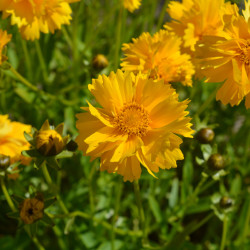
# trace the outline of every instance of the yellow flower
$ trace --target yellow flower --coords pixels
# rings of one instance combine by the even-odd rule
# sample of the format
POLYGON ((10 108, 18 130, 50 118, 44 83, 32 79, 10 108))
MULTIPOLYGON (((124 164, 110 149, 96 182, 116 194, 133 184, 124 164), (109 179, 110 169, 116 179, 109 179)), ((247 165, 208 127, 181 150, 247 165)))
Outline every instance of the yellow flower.
POLYGON ((124 8, 130 11, 130 12, 134 12, 134 10, 139 8, 141 4, 141 0, 123 0, 123 4, 124 8))
POLYGON ((0 154, 7 156, 9 156, 11 160, 11 163, 21 160, 23 164, 27 164, 29 162, 25 156, 24 158, 21 154, 22 151, 27 150, 30 148, 29 144, 26 140, 24 136, 24 131, 28 133, 30 133, 31 129, 31 125, 27 125, 17 122, 12 122, 8 119, 8 115, 0 115, 0 154))
POLYGON ((165 25, 165 28, 174 32, 183 39, 183 43, 184 47, 194 51, 196 42, 202 38, 203 36, 210 35, 220 36, 223 35, 224 22, 228 21, 231 15, 237 15, 238 11, 236 4, 232 5, 230 2, 224 3, 224 0, 183 0, 182 3, 175 1, 171 1, 167 10, 173 20, 165 25))
POLYGON ((68 138, 68 136, 67 136, 63 138, 62 136, 63 128, 63 124, 58 125, 57 128, 53 129, 50 126, 48 120, 46 120, 39 131, 37 133, 35 137, 36 148, 42 155, 47 156, 54 156, 62 152, 65 148, 68 138))
POLYGON ((237 105, 246 97, 245 105, 248 109, 250 106, 250 30, 249 16, 250 2, 245 3, 246 8, 243 12, 244 16, 235 16, 230 24, 228 24, 225 30, 226 34, 224 37, 208 37, 203 39, 197 46, 197 57, 201 70, 201 74, 207 77, 207 81, 212 82, 221 82, 225 81, 224 83, 217 93, 216 99, 222 101, 223 104, 231 103, 231 106, 237 105))
POLYGON ((40 219, 43 218, 44 210, 44 201, 36 198, 27 198, 26 200, 25 198, 20 207, 20 217, 22 221, 26 224, 31 224, 40 219))
POLYGON ((165 84, 163 80, 159 80, 155 81, 147 76, 139 73, 136 77, 133 73, 126 72, 124 73, 119 69, 116 73, 112 72, 108 77, 104 75, 98 77, 98 79, 93 79, 92 85, 89 85, 89 89, 103 108, 95 108, 89 102, 89 107, 81 108, 88 112, 77 114, 78 119, 76 126, 79 131, 79 135, 76 139, 80 149, 93 160, 98 157, 101 157, 101 171, 106 170, 110 173, 117 173, 124 176, 124 181, 133 181, 140 178, 141 172, 140 162, 146 168, 148 172, 154 176, 153 172, 158 172, 159 168, 166 169, 177 167, 176 160, 183 160, 183 155, 179 147, 183 140, 176 135, 178 134, 187 137, 192 137, 192 132, 190 118, 185 117, 189 112, 185 110, 189 101, 178 102, 178 94, 174 91, 169 84, 165 84))
POLYGON ((7 34, 7 32, 0 29, 0 66, 4 60, 3 55, 2 57, 2 52, 3 48, 11 39, 11 35, 7 34))
POLYGON ((125 57, 122 61, 121 65, 123 70, 130 71, 134 72, 136 74, 140 72, 148 74, 149 73, 152 78, 157 79, 164 79, 165 82, 182 82, 183 85, 192 86, 192 76, 194 73, 193 65, 190 61, 190 55, 180 53, 181 39, 165 30, 161 30, 152 37, 149 33, 143 33, 138 39, 133 39, 133 43, 123 44, 123 50, 125 57))
POLYGON ((21 0, 17 1, 13 0, 5 0, 0 3, 0 10, 4 11, 4 17, 11 15, 11 24, 13 25, 17 24, 18 27, 24 39, 31 40, 40 39, 40 32, 47 33, 51 32, 52 34, 57 29, 61 29, 61 26, 65 24, 70 24, 71 16, 72 12, 69 3, 80 1, 78 0, 21 0))

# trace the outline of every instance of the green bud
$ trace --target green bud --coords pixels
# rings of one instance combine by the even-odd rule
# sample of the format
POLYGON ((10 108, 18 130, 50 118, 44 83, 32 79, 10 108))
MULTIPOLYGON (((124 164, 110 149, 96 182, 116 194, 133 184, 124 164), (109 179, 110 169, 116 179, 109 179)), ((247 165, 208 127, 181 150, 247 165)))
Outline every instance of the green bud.
POLYGON ((223 156, 219 154, 213 154, 209 157, 208 162, 209 169, 210 168, 213 170, 218 170, 216 171, 223 169, 225 166, 225 161, 223 156))

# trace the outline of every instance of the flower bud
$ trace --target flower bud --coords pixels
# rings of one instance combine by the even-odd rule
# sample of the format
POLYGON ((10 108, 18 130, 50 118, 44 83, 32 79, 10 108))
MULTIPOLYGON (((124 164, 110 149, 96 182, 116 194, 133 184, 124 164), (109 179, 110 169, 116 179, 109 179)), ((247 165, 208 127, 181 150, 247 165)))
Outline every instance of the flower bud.
POLYGON ((97 54, 94 58, 92 62, 94 68, 100 70, 101 70, 107 67, 109 63, 106 57, 102 54, 97 54))
POLYGON ((54 156, 60 153, 64 150, 68 138, 67 136, 63 138, 61 134, 62 134, 63 128, 63 124, 58 125, 56 129, 51 129, 48 121, 46 120, 39 131, 37 133, 35 137, 35 144, 36 148, 42 155, 47 156, 54 156))
POLYGON ((232 199, 228 197, 225 196, 221 198, 220 203, 221 208, 225 208, 223 209, 231 207, 233 203, 232 199))
POLYGON ((198 141, 202 144, 206 144, 211 143, 214 138, 215 135, 213 130, 209 128, 204 128, 202 129, 198 132, 196 137, 198 141))
POLYGON ((216 171, 223 169, 225 165, 225 161, 223 156, 219 154, 213 154, 209 157, 208 162, 209 169, 210 168, 214 170, 218 170, 216 171))
POLYGON ((10 165, 10 157, 5 155, 0 154, 0 171, 3 170, 3 171, 7 169, 10 165))
POLYGON ((36 136, 36 147, 37 149, 42 155, 47 156, 54 156, 58 154, 63 150, 65 145, 64 144, 62 136, 57 132, 54 130, 46 130, 44 131, 39 131, 36 136))
POLYGON ((20 217, 22 221, 26 224, 31 224, 38 220, 42 218, 44 213, 44 203, 42 199, 34 198, 27 198, 29 199, 24 199, 20 206, 20 217))

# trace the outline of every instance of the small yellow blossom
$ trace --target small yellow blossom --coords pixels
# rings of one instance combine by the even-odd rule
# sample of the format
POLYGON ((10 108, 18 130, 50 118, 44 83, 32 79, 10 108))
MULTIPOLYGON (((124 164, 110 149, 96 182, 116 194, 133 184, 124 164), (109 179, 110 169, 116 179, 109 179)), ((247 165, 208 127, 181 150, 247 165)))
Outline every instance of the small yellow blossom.
POLYGON ((173 20, 169 23, 166 23, 165 28, 172 31, 176 34, 183 39, 184 48, 194 51, 196 42, 200 40, 204 36, 210 35, 219 36, 223 36, 223 31, 224 25, 232 15, 238 15, 238 9, 236 4, 232 5, 230 2, 224 3, 224 0, 183 0, 181 3, 176 1, 171 1, 169 5, 167 10, 173 20))
POLYGON ((150 174, 154 176, 153 172, 158 172, 159 168, 166 169, 177 167, 176 161, 184 158, 179 146, 182 142, 182 139, 176 135, 181 135, 187 137, 192 137, 193 130, 191 128, 190 118, 185 116, 190 112, 185 111, 189 101, 178 102, 178 95, 173 88, 162 80, 154 80, 145 75, 139 74, 136 76, 131 72, 123 73, 120 69, 116 73, 112 72, 109 76, 102 75, 92 81, 89 89, 103 108, 95 108, 89 102, 89 107, 81 108, 88 112, 77 114, 78 120, 76 124, 79 134, 76 141, 84 154, 89 155, 93 159, 101 156, 101 171, 106 170, 110 173, 117 173, 123 176, 125 181, 133 181, 139 179, 141 174, 141 170, 140 163, 144 166, 150 174))
POLYGON ((204 37, 202 41, 200 41, 197 47, 197 62, 200 66, 200 74, 207 77, 207 82, 221 82, 225 81, 221 88, 217 91, 216 99, 221 101, 224 105, 230 103, 231 106, 238 105, 246 96, 245 107, 250 109, 250 30, 250 20, 249 18, 250 2, 245 2, 246 9, 243 12, 243 16, 238 15, 233 17, 232 21, 227 26, 224 37, 215 37, 217 36, 204 37))
POLYGON ((60 124, 57 128, 53 129, 50 126, 48 121, 46 120, 39 131, 37 133, 35 137, 36 148, 42 155, 47 156, 54 156, 62 152, 65 148, 68 138, 67 136, 63 138, 62 136, 63 124, 60 124))
POLYGON ((141 0, 121 0, 123 1, 123 5, 125 9, 129 10, 131 12, 135 12, 133 11, 139 8, 141 4, 141 0))
POLYGON ((7 32, 0 29, 0 66, 3 63, 4 59, 2 55, 2 51, 4 47, 11 39, 11 35, 7 34, 7 32))
POLYGON ((78 0, 32 0, 34 1, 26 0, 21 0, 17 1, 13 0, 5 0, 0 2, 0 11, 3 11, 3 16, 7 17, 11 15, 11 25, 17 25, 20 31, 23 38, 27 40, 34 40, 40 38, 40 32, 47 33, 51 32, 52 34, 57 29, 61 29, 61 26, 65 24, 70 24, 71 16, 72 12, 69 3, 80 1, 78 0))
POLYGON ((180 53, 181 39, 165 30, 161 30, 152 37, 149 33, 143 33, 138 39, 133 39, 133 43, 123 44, 123 50, 125 57, 121 60, 123 61, 121 64, 123 70, 130 71, 134 72, 136 74, 140 72, 148 74, 154 79, 164 79, 165 82, 181 82, 183 85, 192 86, 192 76, 194 73, 193 65, 190 61, 190 55, 180 53))
POLYGON ((30 133, 31 131, 31 127, 30 125, 26 125, 18 122, 12 122, 8 119, 8 115, 0 115, 0 154, 10 157, 11 163, 21 160, 23 164, 27 164, 29 162, 28 158, 21 155, 21 152, 30 148, 29 144, 26 140, 24 136, 24 132, 30 133))
POLYGON ((20 206, 20 217, 22 221, 26 224, 31 224, 37 221, 38 220, 43 218, 44 212, 44 202, 41 200, 37 198, 26 198, 28 199, 24 199, 20 206))

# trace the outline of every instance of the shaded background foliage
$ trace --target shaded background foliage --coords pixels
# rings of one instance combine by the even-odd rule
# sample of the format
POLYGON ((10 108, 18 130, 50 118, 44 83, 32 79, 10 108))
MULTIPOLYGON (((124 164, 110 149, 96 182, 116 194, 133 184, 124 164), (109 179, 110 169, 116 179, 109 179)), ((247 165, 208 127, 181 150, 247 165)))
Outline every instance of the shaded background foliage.
MULTIPOLYGON (((235 107, 225 106, 213 100, 198 117, 197 112, 217 86, 217 84, 207 84, 195 78, 193 88, 184 87, 178 83, 174 85, 182 100, 188 98, 192 99, 189 108, 195 131, 208 126, 214 130, 215 138, 211 144, 200 144, 197 139, 185 139, 181 147, 186 158, 178 163, 178 168, 159 172, 156 180, 143 169, 140 182, 143 205, 145 212, 147 233, 150 244, 158 249, 219 249, 223 232, 227 231, 226 245, 229 249, 250 248, 250 232, 249 228, 250 216, 250 170, 249 162, 250 128, 249 110, 246 110, 243 103, 235 107), (208 170, 208 158, 215 153, 220 153, 225 159, 225 167, 223 171, 208 170), (220 204, 221 197, 229 197, 226 205, 220 204)), ((97 1, 87 0, 72 5, 73 17, 72 23, 54 34, 42 35, 38 42, 42 51, 44 66, 40 63, 37 43, 22 40, 16 28, 10 25, 7 20, 1 20, 1 26, 14 35, 8 47, 7 55, 12 66, 43 92, 34 92, 20 83, 10 71, 0 71, 0 113, 9 114, 11 118, 39 128, 47 118, 54 125, 64 122, 65 131, 75 137, 77 133, 75 126, 75 114, 80 112, 80 107, 85 105, 87 99, 94 101, 87 89, 87 85, 100 73, 108 74, 111 70, 115 70, 116 27, 119 16, 119 1, 97 1), (98 52, 106 55, 109 61, 109 66, 100 72, 93 67, 92 60, 98 52), (44 92, 52 94, 49 98, 44 92)), ((116 228, 123 230, 116 233, 115 249, 136 249, 149 248, 147 244, 142 245, 141 236, 134 233, 139 231, 138 211, 131 182, 123 183, 120 176, 99 172, 99 161, 90 162, 88 157, 83 157, 81 152, 76 152, 74 157, 60 161, 62 170, 58 172, 50 170, 52 177, 55 182, 53 186, 48 186, 42 177, 40 170, 35 170, 30 166, 24 167, 17 181, 9 180, 8 185, 11 194, 23 196, 29 192, 41 191, 51 197, 59 190, 69 211, 83 211, 89 214, 89 218, 74 217, 56 218, 63 214, 56 203, 46 210, 55 216, 54 221, 60 231, 39 223, 37 236, 45 249, 111 249, 111 233, 110 226, 116 209, 119 215, 115 218, 116 228)), ((123 13, 123 20, 121 42, 130 42, 132 37, 137 37, 146 30, 152 34, 159 29, 168 18, 164 10, 167 1, 142 1, 141 8, 134 13, 123 13)), ((2 194, 0 194, 0 249, 33 249, 34 247, 25 231, 17 228, 17 222, 5 216, 9 209, 2 194)), ((237 0, 238 5, 243 3, 237 0)))

